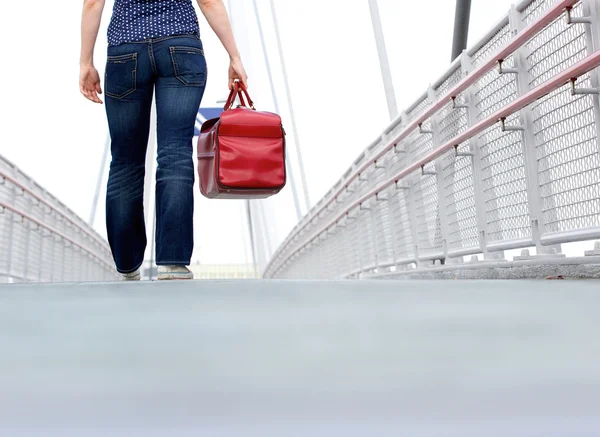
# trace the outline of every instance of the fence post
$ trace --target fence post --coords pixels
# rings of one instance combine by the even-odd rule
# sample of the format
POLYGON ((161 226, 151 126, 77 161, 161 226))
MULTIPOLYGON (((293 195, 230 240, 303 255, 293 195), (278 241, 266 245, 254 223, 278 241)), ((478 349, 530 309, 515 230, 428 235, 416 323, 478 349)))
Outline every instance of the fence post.
MULTIPOLYGON (((51 246, 51 277, 50 282, 58 282, 56 279, 56 274, 58 269, 56 267, 56 252, 57 236, 50 231, 50 238, 52 243, 51 246)), ((56 214, 54 210, 50 209, 49 217, 55 217, 56 214)), ((52 224, 56 224, 53 221, 52 224)))
MULTIPOLYGON (((42 282, 43 275, 44 251, 44 245, 45 237, 43 228, 38 227, 36 231, 39 233, 40 241, 39 251, 40 257, 40 261, 38 267, 37 282, 42 282)), ((45 208, 40 204, 41 211, 41 215, 45 214, 45 208)))
MULTIPOLYGON (((29 282, 29 258, 31 242, 31 236, 32 232, 34 232, 33 228, 34 224, 26 220, 27 224, 25 227, 27 235, 26 236, 25 250, 24 261, 25 262, 23 276, 25 282, 29 282)), ((28 200, 28 210, 26 211, 31 217, 34 205, 34 200, 30 198, 28 200)))
MULTIPOLYGON (((416 216, 416 211, 417 203, 414 194, 414 175, 410 175, 399 183, 404 187, 406 207, 407 205, 408 220, 410 227, 411 240, 415 265, 418 268, 420 264, 419 253, 419 247, 418 230, 416 216)), ((402 121, 402 128, 404 128, 408 122, 409 119, 406 111, 402 111, 401 115, 402 121)), ((404 149, 406 157, 410 160, 414 151, 410 150, 404 145, 401 147, 404 149)), ((395 145, 399 146, 400 144, 395 145)))
MULTIPOLYGON (((536 248, 537 255, 553 255, 561 252, 561 245, 549 246, 542 246, 540 241, 545 225, 543 213, 537 162, 537 154, 535 136, 534 116, 530 107, 526 107, 521 110, 520 119, 522 129, 522 139, 527 187, 529 212, 531 223, 532 240, 536 248)), ((514 52, 514 62, 517 73, 516 80, 519 95, 525 95, 530 89, 530 75, 527 65, 526 44, 514 52)), ((513 4, 509 13, 509 26, 514 36, 524 27, 521 14, 513 4)))
MULTIPOLYGON (((6 273, 8 282, 14 282, 12 274, 12 269, 13 247, 16 243, 14 239, 14 227, 15 213, 10 211, 10 220, 8 224, 8 240, 7 263, 7 269, 6 273)), ((10 202, 9 205, 15 205, 16 201, 16 194, 17 188, 11 184, 12 189, 11 190, 10 202)), ((11 166, 11 176, 15 177, 17 172, 15 168, 11 166)))
MULTIPOLYGON (((442 239, 442 246, 443 254, 442 265, 446 262, 447 258, 448 246, 447 241, 449 233, 448 216, 445 203, 447 194, 444 186, 443 175, 443 156, 434 161, 436 184, 437 189, 438 205, 437 212, 440 222, 440 231, 442 239)), ((431 116, 430 121, 432 132, 432 149, 435 149, 441 145, 439 125, 439 115, 437 113, 431 116)), ((428 92, 428 99, 433 104, 437 99, 437 94, 433 87, 429 87, 428 92)))
MULTIPOLYGON (((31 239, 32 232, 36 232, 36 225, 34 223, 28 222, 27 227, 26 226, 27 231, 25 251, 25 259, 24 274, 23 274, 25 281, 30 282, 29 276, 30 272, 30 265, 31 239)), ((33 212, 35 207, 40 206, 39 203, 36 205, 36 199, 32 197, 28 197, 28 208, 26 212, 29 216, 34 216, 33 212)), ((27 181, 28 188, 32 188, 35 186, 35 182, 31 179, 27 181)), ((36 268, 40 268, 37 264, 36 268)))
MULTIPOLYGON (((585 15, 589 15, 591 18, 591 25, 585 25, 586 40, 587 38, 588 55, 600 48, 600 24, 598 21, 600 18, 600 0, 583 0, 582 6, 585 15)), ((600 153, 600 96, 597 94, 592 95, 594 109, 594 113, 598 150, 599 155, 600 153)), ((590 73, 591 86, 596 89, 600 89, 600 69, 596 69, 590 73)))
POLYGON ((372 245, 374 256, 375 269, 378 270, 380 263, 379 244, 376 231, 377 227, 377 219, 375 216, 375 209, 377 206, 375 202, 369 201, 368 211, 364 211, 369 215, 367 227, 368 225, 371 229, 372 245))
MULTIPOLYGON (((583 13, 591 18, 591 23, 585 26, 585 30, 588 54, 600 48, 600 26, 598 22, 600 18, 600 0, 582 0, 583 13)), ((594 117, 596 134, 596 142, 599 156, 600 154, 600 97, 597 93, 592 95, 594 117)), ((592 88, 600 89, 600 69, 596 69, 590 73, 590 80, 592 88)), ((585 255, 592 256, 599 253, 597 250, 585 251, 585 255)), ((600 244, 600 242, 596 242, 596 249, 600 244)))
MULTIPOLYGON (((6 243, 9 248, 10 246, 10 235, 5 231, 8 226, 7 219, 8 221, 8 212, 2 207, 0 207, 0 223, 4 222, 0 227, 0 243, 6 243)), ((0 283, 8 282, 8 266, 9 258, 7 258, 6 266, 0 266, 0 283)), ((6 180, 0 176, 0 189, 7 184, 6 180)))
MULTIPOLYGON (((394 266, 397 266, 398 257, 396 247, 396 241, 395 218, 393 214, 392 204, 398 201, 396 192, 388 189, 388 193, 385 199, 380 200, 380 202, 384 202, 384 206, 378 207, 383 221, 383 209, 387 211, 390 233, 390 248, 392 257, 391 261, 394 266)), ((386 163, 386 177, 389 176, 390 170, 394 168, 394 164, 389 164, 387 158, 384 158, 386 163)), ((390 135, 384 133, 382 136, 382 140, 384 144, 390 144, 390 135)))
MULTIPOLYGON (((501 260, 505 259, 504 251, 494 252, 489 252, 487 248, 487 232, 488 228, 487 217, 487 209, 484 186, 483 171, 483 166, 481 150, 481 142, 478 135, 470 139, 471 146, 474 190, 475 205, 480 247, 485 259, 490 259, 501 260)), ((472 126, 478 122, 474 84, 463 93, 466 101, 467 110, 468 126, 472 126)), ((472 72, 473 66, 471 57, 466 51, 462 53, 461 63, 461 67, 464 77, 472 72)))

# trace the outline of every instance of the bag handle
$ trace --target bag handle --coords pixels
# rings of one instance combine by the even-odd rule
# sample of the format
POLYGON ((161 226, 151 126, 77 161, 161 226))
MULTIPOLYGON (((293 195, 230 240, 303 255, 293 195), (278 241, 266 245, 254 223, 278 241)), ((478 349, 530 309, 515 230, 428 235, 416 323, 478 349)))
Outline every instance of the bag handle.
POLYGON ((244 99, 244 95, 245 96, 251 109, 256 110, 253 102, 249 95, 245 86, 237 78, 234 82, 234 87, 232 89, 224 107, 224 111, 232 109, 236 96, 239 97, 240 103, 243 107, 248 107, 244 99))
POLYGON ((254 104, 254 103, 249 95, 249 94, 244 84, 237 79, 234 81, 237 82, 242 92, 246 97, 249 105, 252 110, 256 110, 254 104))
POLYGON ((232 89, 225 104, 224 109, 225 111, 231 109, 232 106, 235 99, 236 92, 232 89))

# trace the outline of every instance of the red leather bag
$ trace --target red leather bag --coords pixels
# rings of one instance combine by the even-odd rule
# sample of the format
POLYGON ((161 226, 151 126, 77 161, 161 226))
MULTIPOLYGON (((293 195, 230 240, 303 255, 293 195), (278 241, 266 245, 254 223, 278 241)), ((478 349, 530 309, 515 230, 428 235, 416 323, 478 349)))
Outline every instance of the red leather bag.
POLYGON ((285 134, 280 116, 275 113, 256 111, 244 85, 236 81, 223 112, 219 118, 208 120, 202 125, 198 142, 198 166, 201 194, 209 198, 229 198, 246 199, 267 198, 281 191, 286 183, 285 150, 285 134), (239 96, 240 105, 232 109, 236 96, 239 96), (250 107, 246 106, 245 96, 250 107))

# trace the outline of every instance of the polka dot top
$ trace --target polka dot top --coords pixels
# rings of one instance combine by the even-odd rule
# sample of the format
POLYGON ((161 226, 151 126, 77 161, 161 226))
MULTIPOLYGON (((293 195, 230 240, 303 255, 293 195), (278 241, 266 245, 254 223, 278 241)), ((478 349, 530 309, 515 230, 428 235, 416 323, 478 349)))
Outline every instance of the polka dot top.
POLYGON ((186 35, 190 34, 199 35, 199 26, 196 13, 190 0, 115 0, 112 18, 108 30, 108 42, 111 46, 129 42, 137 42, 159 37, 175 35, 186 35))

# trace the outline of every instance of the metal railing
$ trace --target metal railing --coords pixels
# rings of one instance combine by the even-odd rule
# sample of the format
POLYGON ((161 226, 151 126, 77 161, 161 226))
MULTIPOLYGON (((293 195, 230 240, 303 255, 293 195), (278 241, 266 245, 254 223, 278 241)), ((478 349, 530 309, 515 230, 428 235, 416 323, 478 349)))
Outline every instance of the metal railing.
POLYGON ((462 54, 427 92, 402 114, 360 156, 327 195, 304 217, 278 249, 264 273, 264 277, 291 278, 350 278, 379 273, 428 268, 436 264, 461 264, 465 256, 483 254, 484 259, 504 259, 504 250, 535 247, 538 257, 558 256, 561 243, 600 239, 600 105, 599 101, 600 27, 598 20, 600 0, 527 0, 516 6, 477 45, 462 54))
POLYGON ((85 222, 7 160, 0 156, 0 282, 53 282, 76 281, 109 281, 117 278, 108 243, 85 222))

